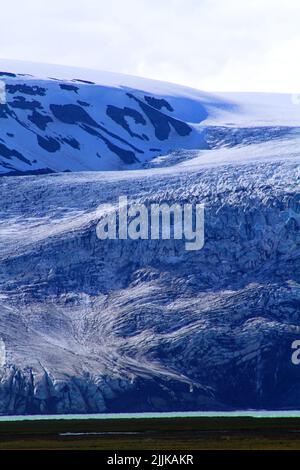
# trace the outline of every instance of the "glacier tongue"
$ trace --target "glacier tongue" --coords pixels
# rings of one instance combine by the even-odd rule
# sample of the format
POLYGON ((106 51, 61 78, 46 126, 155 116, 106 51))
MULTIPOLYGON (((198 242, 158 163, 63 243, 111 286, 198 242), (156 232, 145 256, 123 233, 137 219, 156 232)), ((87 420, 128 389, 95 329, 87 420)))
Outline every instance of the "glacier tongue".
POLYGON ((0 414, 74 413, 137 411, 264 409, 296 409, 300 407, 299 380, 300 368, 292 364, 292 342, 300 337, 300 186, 299 111, 288 95, 232 94, 214 95, 174 85, 118 75, 72 69, 38 67, 1 61, 0 80, 5 82, 8 100, 0 106, 0 212, 0 414), (120 195, 139 203, 205 203, 205 245, 201 251, 188 252, 183 240, 98 240, 96 233, 100 204, 117 204, 120 195))
MULTIPOLYGON (((40 413, 257 408, 296 408, 300 405, 297 390, 298 369, 291 362, 291 342, 300 335, 299 311, 300 305, 300 217, 299 204, 300 158, 292 153, 294 137, 281 146, 291 158, 276 156, 273 160, 270 142, 240 148, 240 164, 234 158, 236 147, 211 151, 177 166, 133 172, 70 174, 3 178, 1 184, 1 300, 0 336, 5 345, 6 361, 1 374, 0 409, 2 413, 40 413), (142 203, 192 201, 206 204, 206 232, 204 249, 198 252, 186 252, 182 241, 167 240, 163 241, 98 240, 95 231, 98 204, 116 200, 122 193, 142 203), (201 165, 201 157, 214 156, 215 151, 227 156, 223 162, 201 165), (264 145, 266 160, 258 161, 264 145), (226 161, 233 154, 233 164, 226 161)), ((279 152, 274 144, 273 153, 279 152)))

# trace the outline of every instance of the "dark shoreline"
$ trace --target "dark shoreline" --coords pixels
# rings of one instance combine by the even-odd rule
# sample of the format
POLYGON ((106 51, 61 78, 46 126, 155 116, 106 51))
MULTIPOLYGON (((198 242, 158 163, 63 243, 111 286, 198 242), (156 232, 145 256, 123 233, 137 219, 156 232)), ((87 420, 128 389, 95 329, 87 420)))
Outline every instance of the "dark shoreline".
POLYGON ((205 418, 166 418, 107 420, 49 420, 6 422, 0 422, 0 450, 27 450, 31 449, 58 450, 161 450, 221 450, 292 449, 300 449, 300 418, 255 418, 247 417, 205 418))

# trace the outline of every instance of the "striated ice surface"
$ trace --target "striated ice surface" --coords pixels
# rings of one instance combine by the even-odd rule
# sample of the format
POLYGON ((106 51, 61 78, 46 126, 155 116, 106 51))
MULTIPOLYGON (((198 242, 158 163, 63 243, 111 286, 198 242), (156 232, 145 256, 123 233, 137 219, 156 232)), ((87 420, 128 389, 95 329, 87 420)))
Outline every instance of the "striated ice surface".
MULTIPOLYGON (((240 115, 231 115, 231 126, 225 120, 233 110, 223 109, 222 119, 213 113, 197 129, 206 145, 189 149, 177 142, 171 152, 166 151, 140 163, 134 170, 77 172, 42 175, 1 177, 0 182, 0 414, 39 414, 254 409, 300 409, 300 368, 291 363, 291 343, 300 337, 300 139, 295 117, 290 123, 287 115, 277 112, 287 104, 281 95, 272 122, 272 99, 265 97, 260 109, 264 116, 255 123, 253 98, 248 97, 240 115), (205 245, 201 251, 186 252, 184 241, 164 240, 97 240, 96 231, 100 204, 106 202, 117 204, 120 195, 125 195, 132 201, 145 203, 160 202, 205 203, 205 245)), ((54 162, 64 158, 64 154, 53 155, 54 162)))
MULTIPOLYGON (((282 408, 299 406, 298 370, 291 362, 291 342, 300 336, 300 235, 299 186, 300 176, 299 155, 292 158, 236 163, 221 163, 211 166, 191 160, 186 169, 181 163, 172 169, 148 170, 118 174, 87 173, 1 179, 1 257, 0 336, 5 345, 6 360, 1 373, 0 408, 2 413, 137 411, 191 409, 282 408), (205 203, 205 246, 200 252, 186 252, 183 241, 147 241, 115 240, 99 241, 96 236, 97 208, 103 201, 116 201, 121 193, 141 202, 174 201, 191 201, 205 203)), ((256 154, 256 144, 240 152, 256 154)))

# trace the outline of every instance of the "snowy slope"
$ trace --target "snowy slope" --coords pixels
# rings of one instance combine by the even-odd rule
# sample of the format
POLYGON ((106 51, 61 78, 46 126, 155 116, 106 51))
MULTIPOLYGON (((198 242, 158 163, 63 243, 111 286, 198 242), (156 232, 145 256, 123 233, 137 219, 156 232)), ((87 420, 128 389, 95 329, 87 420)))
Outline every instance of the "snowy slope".
MULTIPOLYGON (((45 133, 30 122, 31 111, 12 108, 19 116, 9 114, 0 121, 7 126, 1 137, 5 146, 12 127, 11 148, 35 154, 40 169, 48 167, 55 171, 72 169, 73 173, 5 177, 0 179, 0 413, 53 413, 236 409, 300 409, 299 368, 291 363, 291 345, 300 335, 300 134, 297 122, 298 109, 286 95, 212 95, 177 86, 123 76, 92 72, 62 69, 33 71, 41 79, 5 77, 11 84, 24 82, 46 88, 46 95, 25 97, 26 101, 37 100, 53 121, 48 123, 45 133), (117 203, 118 197, 125 194, 136 202, 205 203, 205 246, 199 252, 187 252, 182 240, 97 240, 95 228, 99 217, 99 205, 106 202, 117 203), (85 132, 82 122, 67 125, 50 113, 50 105, 75 104, 78 98, 76 91, 61 89, 60 84, 79 87, 77 91, 91 105, 84 107, 96 124, 88 126, 100 133, 100 125, 132 145, 138 143, 145 152, 139 162, 127 165, 98 137, 85 132), (128 89, 145 104, 145 96, 166 101, 175 111, 161 110, 164 116, 172 116, 194 129, 189 136, 174 135, 161 143, 162 152, 147 153, 149 147, 158 143, 155 128, 137 102, 126 95, 128 89), (140 139, 106 116, 107 106, 130 106, 148 121, 143 128, 150 140, 140 139), (67 136, 73 137, 91 149, 99 145, 103 151, 102 159, 94 160, 81 148, 78 154, 60 141, 67 136), (59 141, 61 148, 50 155, 37 145, 35 131, 59 141), (77 78, 95 81, 96 85, 71 81, 77 78), (93 161, 106 162, 105 167, 95 167, 93 161), (46 77, 55 75, 58 81, 46 77)), ((17 157, 4 160, 24 172, 27 167, 17 157)), ((10 64, 5 70, 19 71, 20 64, 10 64)), ((33 65, 22 64, 22 70, 27 74, 33 65)), ((130 119, 130 131, 141 132, 130 119)), ((109 135, 110 142, 118 140, 109 135)))
MULTIPOLYGON (((0 79, 5 82, 7 103, 0 105, 0 171, 5 174, 15 171, 28 172, 104 170, 121 169, 129 165, 133 166, 146 161, 159 154, 163 154, 177 148, 206 148, 201 131, 194 124, 200 122, 207 117, 205 104, 211 97, 174 86, 174 90, 166 85, 144 80, 102 73, 97 74, 97 81, 85 80, 86 72, 79 70, 69 72, 72 79, 60 78, 67 73, 64 69, 55 70, 59 78, 49 76, 45 77, 24 75, 25 66, 19 65, 21 74, 12 72, 9 64, 0 62, 0 79)), ((224 105, 216 99, 213 106, 224 105)))
POLYGON ((0 60, 0 78, 6 85, 6 104, 0 104, 0 174, 12 174, 19 172, 27 174, 70 171, 117 170, 129 167, 137 168, 154 157, 164 155, 178 149, 204 149, 210 146, 205 129, 217 126, 237 128, 262 127, 296 127, 299 123, 299 109, 288 95, 231 94, 215 95, 171 84, 123 75, 71 68, 0 60))

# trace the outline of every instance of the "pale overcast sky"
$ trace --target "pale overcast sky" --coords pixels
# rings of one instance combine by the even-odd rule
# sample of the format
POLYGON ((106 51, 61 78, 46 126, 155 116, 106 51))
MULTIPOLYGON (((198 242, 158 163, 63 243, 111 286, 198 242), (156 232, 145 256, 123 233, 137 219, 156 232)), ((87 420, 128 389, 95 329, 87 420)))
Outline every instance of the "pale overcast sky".
POLYGON ((0 57, 5 58, 70 65, 127 73, 179 83, 210 91, 251 91, 300 92, 300 0, 56 0, 0 0, 0 57))

